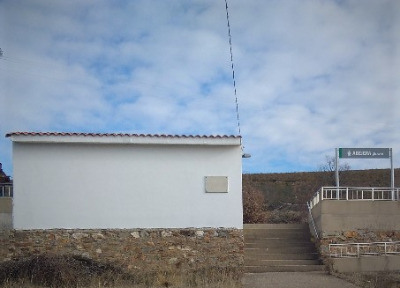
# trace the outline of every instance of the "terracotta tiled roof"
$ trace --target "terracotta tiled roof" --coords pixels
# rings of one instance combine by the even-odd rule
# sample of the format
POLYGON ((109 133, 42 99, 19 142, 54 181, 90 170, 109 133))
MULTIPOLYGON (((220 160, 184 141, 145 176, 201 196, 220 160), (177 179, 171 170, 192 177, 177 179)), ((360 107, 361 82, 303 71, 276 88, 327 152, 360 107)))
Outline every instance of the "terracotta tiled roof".
POLYGON ((97 137, 140 137, 163 138, 241 138, 241 136, 233 135, 182 135, 160 134, 140 134, 118 133, 92 133, 70 132, 12 132, 6 134, 6 137, 17 136, 74 136, 97 137))

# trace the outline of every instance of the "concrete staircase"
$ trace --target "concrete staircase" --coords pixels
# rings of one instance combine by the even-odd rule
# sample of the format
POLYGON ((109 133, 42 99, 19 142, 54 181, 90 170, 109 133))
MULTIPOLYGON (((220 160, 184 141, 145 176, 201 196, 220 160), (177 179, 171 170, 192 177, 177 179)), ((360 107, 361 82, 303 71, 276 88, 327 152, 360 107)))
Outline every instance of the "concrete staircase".
POLYGON ((311 235, 307 224, 244 224, 244 238, 245 242, 244 257, 245 273, 251 273, 274 272, 295 272, 318 271, 324 271, 325 267, 320 260, 315 245, 311 240, 311 235))

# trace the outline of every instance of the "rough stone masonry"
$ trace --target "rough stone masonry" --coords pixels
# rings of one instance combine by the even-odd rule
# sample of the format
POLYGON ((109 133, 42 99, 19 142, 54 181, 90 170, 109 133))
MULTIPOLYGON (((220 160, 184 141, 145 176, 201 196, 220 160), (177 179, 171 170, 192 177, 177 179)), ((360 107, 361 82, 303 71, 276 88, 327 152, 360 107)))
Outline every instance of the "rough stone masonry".
POLYGON ((201 229, 190 228, 186 229, 96 229, 84 230, 76 229, 72 230, 66 229, 42 230, 6 230, 0 231, 0 261, 5 261, 42 254, 77 255, 105 263, 117 265, 128 272, 133 270, 152 271, 167 267, 171 270, 177 270, 181 271, 214 267, 241 269, 243 265, 243 231, 239 229, 221 229, 207 228, 201 229))

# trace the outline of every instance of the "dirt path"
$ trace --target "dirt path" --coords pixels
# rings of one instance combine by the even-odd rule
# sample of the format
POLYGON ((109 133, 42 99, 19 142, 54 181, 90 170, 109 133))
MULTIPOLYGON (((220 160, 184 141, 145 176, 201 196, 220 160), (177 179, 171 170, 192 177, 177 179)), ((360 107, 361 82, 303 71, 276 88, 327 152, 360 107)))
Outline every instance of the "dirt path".
POLYGON ((243 288, 313 288, 360 288, 344 280, 335 277, 323 272, 269 272, 267 273, 246 273, 243 279, 243 288))

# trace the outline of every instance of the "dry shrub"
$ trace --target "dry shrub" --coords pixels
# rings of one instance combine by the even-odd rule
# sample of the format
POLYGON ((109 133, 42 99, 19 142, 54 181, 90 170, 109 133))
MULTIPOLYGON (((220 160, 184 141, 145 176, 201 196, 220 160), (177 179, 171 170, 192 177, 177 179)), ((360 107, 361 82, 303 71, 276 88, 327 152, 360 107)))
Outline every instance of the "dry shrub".
POLYGON ((280 223, 290 224, 293 223, 303 223, 304 221, 304 216, 302 212, 301 211, 285 210, 272 210, 268 216, 268 222, 277 224, 280 223))
POLYGON ((268 223, 272 223, 276 224, 281 223, 291 224, 296 223, 308 223, 308 211, 306 205, 294 204, 290 203, 286 203, 273 210, 268 210, 268 223))
POLYGON ((263 193, 259 190, 253 186, 249 185, 243 185, 243 219, 244 223, 265 223, 267 219, 265 210, 264 209, 265 205, 265 201, 263 193))
POLYGON ((89 259, 78 256, 39 255, 12 261, 5 262, 0 265, 0 285, 4 285, 8 283, 30 284, 48 287, 76 287, 84 285, 89 285, 91 281, 95 278, 103 284, 112 283, 114 282, 116 274, 121 275, 121 271, 112 266, 99 264, 89 259))
POLYGON ((167 271, 159 272, 154 283, 152 283, 151 287, 172 287, 181 288, 194 287, 233 288, 237 288, 241 287, 241 280, 243 273, 242 269, 238 267, 208 267, 199 269, 191 271, 183 272, 171 271, 167 271))
POLYGON ((125 273, 120 269, 110 265, 104 265, 87 258, 77 256, 39 255, 13 261, 4 262, 0 264, 0 287, 10 288, 23 287, 55 287, 59 288, 82 287, 108 287, 129 288, 133 287, 142 288, 162 287, 185 288, 190 287, 237 288, 241 287, 240 282, 243 272, 241 267, 207 267, 188 271, 172 269, 172 267, 158 267, 156 271, 137 271, 129 274, 125 273))

